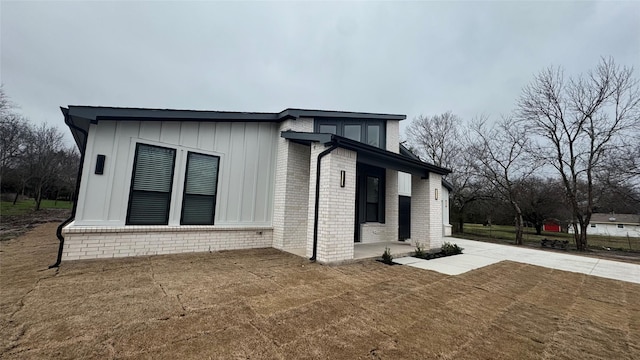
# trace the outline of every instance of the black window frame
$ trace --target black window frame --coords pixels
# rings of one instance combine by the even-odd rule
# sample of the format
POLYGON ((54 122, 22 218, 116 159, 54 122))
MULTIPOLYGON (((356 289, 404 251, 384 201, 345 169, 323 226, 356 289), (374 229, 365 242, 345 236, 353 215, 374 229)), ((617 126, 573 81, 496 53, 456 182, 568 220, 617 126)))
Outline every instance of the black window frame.
POLYGON ((356 168, 357 180, 356 192, 357 214, 356 218, 359 224, 370 223, 386 223, 386 169, 374 166, 362 164, 358 163, 356 168), (378 221, 367 221, 367 177, 375 177, 379 179, 378 184, 379 188, 378 195, 378 221))
MULTIPOLYGON (((183 188, 183 194, 181 210, 180 223, 182 225, 215 225, 215 213, 216 209, 219 180, 221 158, 220 156, 196 152, 188 151, 187 154, 187 159, 184 171, 185 171, 184 181, 183 188), (216 187, 215 195, 213 195, 213 204, 211 218, 211 222, 207 223, 185 222, 184 217, 184 212, 186 199, 188 194, 186 193, 187 189, 187 185, 189 165, 189 154, 193 154, 212 157, 217 159, 217 167, 215 183, 216 187)), ((190 194, 189 195, 203 196, 203 197, 208 195, 204 195, 190 194)))
POLYGON ((381 186, 382 182, 379 176, 371 175, 366 175, 365 180, 365 222, 380 222, 381 218, 380 204, 381 202, 381 186), (374 203, 370 201, 370 191, 371 191, 369 179, 373 179, 377 180, 377 195, 374 203), (372 209, 376 209, 374 214, 373 213, 372 209), (370 215, 375 215, 375 216, 370 217, 370 215))
POLYGON ((379 148, 386 150, 386 121, 377 119, 360 119, 338 118, 316 118, 314 121, 314 132, 319 133, 321 125, 332 125, 336 126, 336 135, 344 137, 344 127, 348 125, 358 125, 361 127, 360 132, 361 130, 360 143, 369 144, 368 133, 368 126, 378 126, 379 130, 379 148))
POLYGON ((157 226, 164 226, 168 225, 173 193, 173 185, 175 174, 175 169, 177 153, 177 149, 144 143, 136 143, 136 145, 130 187, 125 225, 157 226), (138 162, 138 155, 141 146, 153 147, 173 151, 173 160, 171 168, 171 180, 168 193, 167 194, 168 198, 167 207, 165 214, 164 221, 157 223, 131 223, 131 207, 134 195, 134 193, 151 192, 153 191, 135 190, 134 187, 138 162))

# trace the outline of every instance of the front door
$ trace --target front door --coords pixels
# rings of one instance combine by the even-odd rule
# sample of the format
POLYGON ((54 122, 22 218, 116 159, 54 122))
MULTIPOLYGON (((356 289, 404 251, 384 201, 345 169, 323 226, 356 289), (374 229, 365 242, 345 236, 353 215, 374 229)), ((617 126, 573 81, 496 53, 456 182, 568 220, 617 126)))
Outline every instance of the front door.
POLYGON ((354 230, 355 242, 361 242, 361 234, 360 229, 362 224, 370 222, 384 223, 384 212, 385 178, 386 172, 384 168, 376 167, 362 164, 358 164, 356 174, 355 232, 354 230))

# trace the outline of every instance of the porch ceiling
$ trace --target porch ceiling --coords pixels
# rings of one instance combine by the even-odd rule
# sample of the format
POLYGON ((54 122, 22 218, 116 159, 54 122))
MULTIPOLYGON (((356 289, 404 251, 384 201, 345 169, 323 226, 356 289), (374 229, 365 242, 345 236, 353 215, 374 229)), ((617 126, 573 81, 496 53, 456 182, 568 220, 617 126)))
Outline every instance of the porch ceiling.
POLYGON ((288 131, 282 131, 281 137, 297 143, 309 145, 313 142, 321 143, 325 145, 336 145, 342 148, 348 149, 356 152, 358 156, 357 162, 361 163, 385 168, 404 172, 424 178, 427 178, 430 172, 438 174, 445 175, 451 172, 449 169, 443 168, 409 157, 382 149, 356 141, 332 134, 302 132, 288 131))

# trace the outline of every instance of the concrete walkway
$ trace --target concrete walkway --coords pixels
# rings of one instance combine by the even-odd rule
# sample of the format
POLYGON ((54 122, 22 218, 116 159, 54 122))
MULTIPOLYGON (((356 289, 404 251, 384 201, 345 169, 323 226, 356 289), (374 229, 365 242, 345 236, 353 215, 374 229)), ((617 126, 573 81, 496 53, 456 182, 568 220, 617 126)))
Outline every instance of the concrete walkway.
POLYGON ((640 284, 640 265, 569 254, 563 252, 545 251, 506 245, 495 244, 455 238, 447 238, 446 241, 456 244, 464 249, 463 254, 449 257, 427 260, 409 257, 394 258, 394 262, 422 269, 426 269, 450 275, 456 275, 505 260, 524 263, 566 271, 579 273, 640 284))

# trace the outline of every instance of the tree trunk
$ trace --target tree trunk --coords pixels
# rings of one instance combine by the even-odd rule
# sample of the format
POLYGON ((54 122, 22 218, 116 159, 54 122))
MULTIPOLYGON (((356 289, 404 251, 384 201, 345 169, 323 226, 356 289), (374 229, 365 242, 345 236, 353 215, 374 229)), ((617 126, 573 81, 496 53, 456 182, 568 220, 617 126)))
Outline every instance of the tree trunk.
POLYGON ((576 244, 577 250, 582 251, 586 251, 587 249, 587 230, 588 224, 584 223, 580 225, 580 232, 576 238, 576 244))
POLYGON ((519 206, 515 201, 511 201, 511 203, 513 207, 514 212, 516 213, 515 220, 515 244, 518 245, 522 245, 523 243, 523 232, 524 222, 522 214, 522 212, 519 206))
POLYGON ((41 210, 40 209, 42 197, 42 185, 39 185, 38 188, 37 192, 36 201, 35 211, 41 210))
POLYGON ((13 201, 13 205, 16 205, 20 192, 17 191, 13 201))
POLYGON ((462 215, 460 215, 458 219, 458 227, 459 233, 464 234, 464 216, 462 215))
POLYGON ((534 226, 535 226, 536 234, 537 235, 541 235, 543 224, 541 223, 535 223, 534 226))
POLYGON ((516 218, 515 231, 515 244, 518 245, 522 245, 523 243, 523 221, 522 216, 521 214, 517 214, 516 218))

